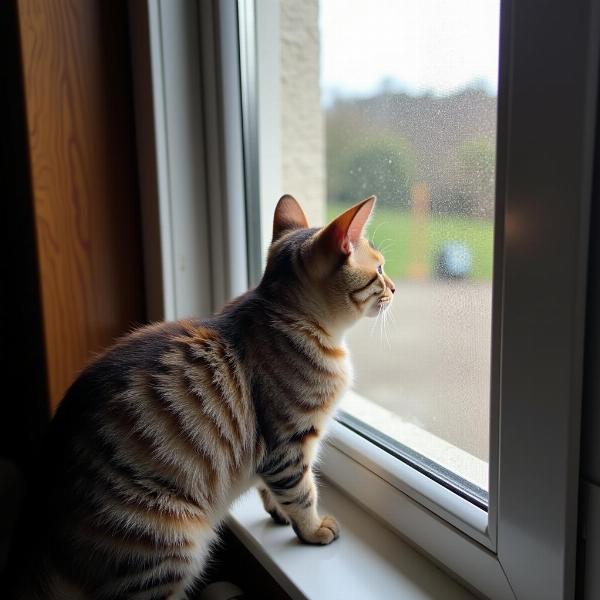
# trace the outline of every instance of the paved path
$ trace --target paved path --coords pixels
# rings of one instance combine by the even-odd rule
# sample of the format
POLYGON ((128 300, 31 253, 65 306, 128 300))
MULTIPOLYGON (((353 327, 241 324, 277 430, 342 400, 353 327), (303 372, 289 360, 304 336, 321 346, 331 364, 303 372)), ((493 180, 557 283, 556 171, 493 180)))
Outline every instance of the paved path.
POLYGON ((489 398, 491 320, 491 283, 485 282, 399 281, 383 340, 378 324, 373 329, 374 319, 365 319, 354 327, 348 338, 355 370, 355 391, 375 401, 408 421, 418 425, 484 460, 488 460, 489 398))

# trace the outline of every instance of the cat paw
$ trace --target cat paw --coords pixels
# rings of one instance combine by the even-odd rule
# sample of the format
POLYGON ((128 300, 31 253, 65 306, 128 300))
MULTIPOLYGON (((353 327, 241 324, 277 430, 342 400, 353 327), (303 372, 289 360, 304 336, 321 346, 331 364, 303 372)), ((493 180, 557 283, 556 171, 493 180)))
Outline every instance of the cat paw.
POLYGON ((282 512, 277 508, 267 511, 271 517, 274 522, 278 525, 283 525, 281 526, 289 525, 290 521, 288 517, 282 512))
POLYGON ((340 529, 338 522, 333 516, 326 516, 321 520, 321 524, 314 532, 309 534, 302 532, 295 526, 293 526, 295 532, 299 539, 306 544, 321 545, 328 545, 339 537, 340 529))

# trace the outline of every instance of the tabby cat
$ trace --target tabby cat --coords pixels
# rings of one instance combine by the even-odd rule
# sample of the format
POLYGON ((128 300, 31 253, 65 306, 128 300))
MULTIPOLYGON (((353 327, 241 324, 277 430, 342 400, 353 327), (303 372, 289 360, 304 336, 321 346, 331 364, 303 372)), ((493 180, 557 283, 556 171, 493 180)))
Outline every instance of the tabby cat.
POLYGON ((213 318, 156 324, 134 331, 92 362, 72 385, 51 424, 43 476, 24 516, 36 529, 19 537, 25 550, 17 562, 24 567, 24 575, 18 579, 16 597, 48 599, 184 598, 202 571, 218 527, 235 497, 258 480, 265 509, 278 524, 290 523, 299 539, 308 544, 329 544, 339 536, 339 525, 332 516, 319 516, 312 467, 323 432, 352 376, 344 340, 345 331, 363 315, 373 316, 390 304, 395 285, 383 272, 383 256, 361 235, 375 202, 374 196, 350 208, 324 228, 310 228, 301 207, 292 196, 282 196, 277 206, 266 270, 258 287, 235 299, 213 318))

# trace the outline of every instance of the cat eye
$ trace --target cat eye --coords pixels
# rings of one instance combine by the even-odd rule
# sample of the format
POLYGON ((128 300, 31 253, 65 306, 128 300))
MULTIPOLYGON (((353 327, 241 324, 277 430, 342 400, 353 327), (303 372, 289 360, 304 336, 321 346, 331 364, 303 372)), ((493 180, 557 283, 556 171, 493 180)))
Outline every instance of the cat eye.
POLYGON ((380 265, 377 267, 377 271, 379 274, 383 274, 383 269, 381 265, 380 265))

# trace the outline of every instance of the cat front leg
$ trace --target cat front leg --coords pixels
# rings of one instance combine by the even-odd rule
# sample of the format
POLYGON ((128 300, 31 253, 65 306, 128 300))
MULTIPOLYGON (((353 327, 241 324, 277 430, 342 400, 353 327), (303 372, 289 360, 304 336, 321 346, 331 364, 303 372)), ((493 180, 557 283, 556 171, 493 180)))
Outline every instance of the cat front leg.
POLYGON ((290 525, 290 520, 278 504, 275 498, 266 486, 258 486, 258 491, 262 501, 266 512, 270 515, 274 522, 279 525, 290 525))
POLYGON ((310 544, 325 545, 330 543, 339 537, 340 528, 335 518, 331 516, 320 517, 317 511, 317 490, 311 466, 301 464, 297 469, 275 476, 263 476, 263 477, 275 499, 289 518, 296 534, 302 542, 310 544))

